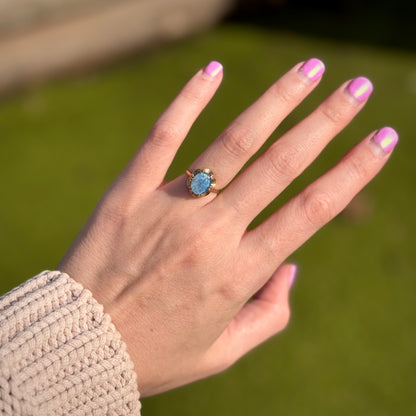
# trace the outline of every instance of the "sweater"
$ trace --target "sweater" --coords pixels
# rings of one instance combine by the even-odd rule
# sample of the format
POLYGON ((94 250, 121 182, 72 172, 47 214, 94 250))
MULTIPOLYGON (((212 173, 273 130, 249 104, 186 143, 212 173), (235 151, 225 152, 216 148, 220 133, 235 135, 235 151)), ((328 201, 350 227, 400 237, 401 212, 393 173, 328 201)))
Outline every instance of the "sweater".
POLYGON ((125 345, 119 333, 111 322, 110 317, 93 297, 90 291, 85 289, 66 274, 58 271, 44 271, 11 291, 0 298, 0 413, 6 415, 50 416, 67 415, 140 415, 140 406, 136 375, 125 345))

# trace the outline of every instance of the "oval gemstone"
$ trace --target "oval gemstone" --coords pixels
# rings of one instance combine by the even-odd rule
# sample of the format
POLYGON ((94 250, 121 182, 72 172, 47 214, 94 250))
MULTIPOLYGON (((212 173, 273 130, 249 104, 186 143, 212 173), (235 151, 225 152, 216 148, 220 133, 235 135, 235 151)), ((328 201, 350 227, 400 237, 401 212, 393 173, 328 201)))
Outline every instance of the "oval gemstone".
POLYGON ((195 195, 200 195, 208 191, 211 185, 211 180, 210 175, 204 172, 200 172, 193 177, 191 183, 191 188, 195 195))

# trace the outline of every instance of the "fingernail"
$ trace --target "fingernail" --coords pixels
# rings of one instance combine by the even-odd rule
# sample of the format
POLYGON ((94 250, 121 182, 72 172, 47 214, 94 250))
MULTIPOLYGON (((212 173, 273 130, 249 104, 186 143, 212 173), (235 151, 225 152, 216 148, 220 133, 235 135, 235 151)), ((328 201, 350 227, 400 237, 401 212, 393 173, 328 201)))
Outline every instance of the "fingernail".
POLYGON ((223 68, 223 67, 219 62, 215 61, 211 61, 204 69, 204 72, 209 75, 213 77, 217 76, 218 74, 222 72, 223 68))
POLYGON ((297 267, 296 265, 291 265, 291 272, 289 280, 290 287, 292 287, 292 286, 294 282, 296 277, 297 267))
POLYGON ((386 153, 392 151, 396 145, 398 141, 398 135, 396 131, 390 127, 383 127, 372 137, 373 141, 386 153))
POLYGON ((316 58, 312 58, 305 62, 300 69, 300 70, 310 81, 314 81, 321 77, 325 70, 325 66, 323 62, 320 60, 316 58))
POLYGON ((358 77, 350 82, 347 88, 349 92, 357 101, 362 102, 369 97, 373 90, 373 86, 370 80, 364 77, 358 77))

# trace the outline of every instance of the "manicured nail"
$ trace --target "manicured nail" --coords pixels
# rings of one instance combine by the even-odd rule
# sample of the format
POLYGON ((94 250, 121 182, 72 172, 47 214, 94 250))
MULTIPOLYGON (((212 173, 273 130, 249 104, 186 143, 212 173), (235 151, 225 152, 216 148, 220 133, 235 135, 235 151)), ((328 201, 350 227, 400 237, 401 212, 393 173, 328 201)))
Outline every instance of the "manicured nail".
POLYGON ((218 74, 222 72, 223 68, 223 67, 220 63, 216 61, 212 61, 204 68, 204 72, 209 75, 213 77, 217 76, 218 74))
POLYGON ((384 127, 378 131, 372 138, 375 143, 386 153, 392 151, 396 145, 398 141, 398 135, 396 131, 392 128, 390 127, 384 127))
POLYGON ((292 286, 294 282, 296 277, 297 267, 296 265, 291 265, 291 272, 289 280, 290 287, 292 287, 292 286))
POLYGON ((300 69, 300 70, 310 81, 314 81, 321 77, 325 70, 325 66, 323 62, 320 60, 316 58, 312 58, 305 62, 300 69))
POLYGON ((373 86, 370 80, 364 77, 358 77, 350 82, 347 88, 349 92, 357 101, 362 102, 368 98, 372 92, 373 90, 373 86))

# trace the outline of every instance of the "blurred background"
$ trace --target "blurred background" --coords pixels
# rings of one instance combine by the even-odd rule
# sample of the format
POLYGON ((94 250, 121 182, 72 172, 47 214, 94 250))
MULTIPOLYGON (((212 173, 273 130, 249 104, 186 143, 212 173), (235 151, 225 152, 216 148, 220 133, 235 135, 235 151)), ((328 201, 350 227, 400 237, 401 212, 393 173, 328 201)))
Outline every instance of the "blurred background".
POLYGON ((353 0, 311 2, 292 0, 0 0, 0 294, 45 269, 54 269, 92 211, 99 198, 134 154, 156 119, 190 76, 214 58, 224 64, 224 81, 218 93, 192 129, 169 172, 169 179, 181 174, 191 161, 220 133, 229 122, 264 91, 278 77, 298 62, 316 56, 325 62, 327 70, 318 89, 277 129, 269 144, 308 113, 346 79, 364 74, 374 82, 375 90, 367 106, 293 185, 254 221, 253 227, 297 192, 336 163, 349 148, 373 130, 389 124, 399 131, 400 144, 385 169, 343 212, 290 258, 299 265, 299 273, 291 294, 292 318, 288 329, 260 347, 223 374, 159 396, 143 400, 144 415, 348 415, 415 415, 416 322, 415 179, 416 40, 414 20, 416 3, 404 0, 368 2, 353 0))

